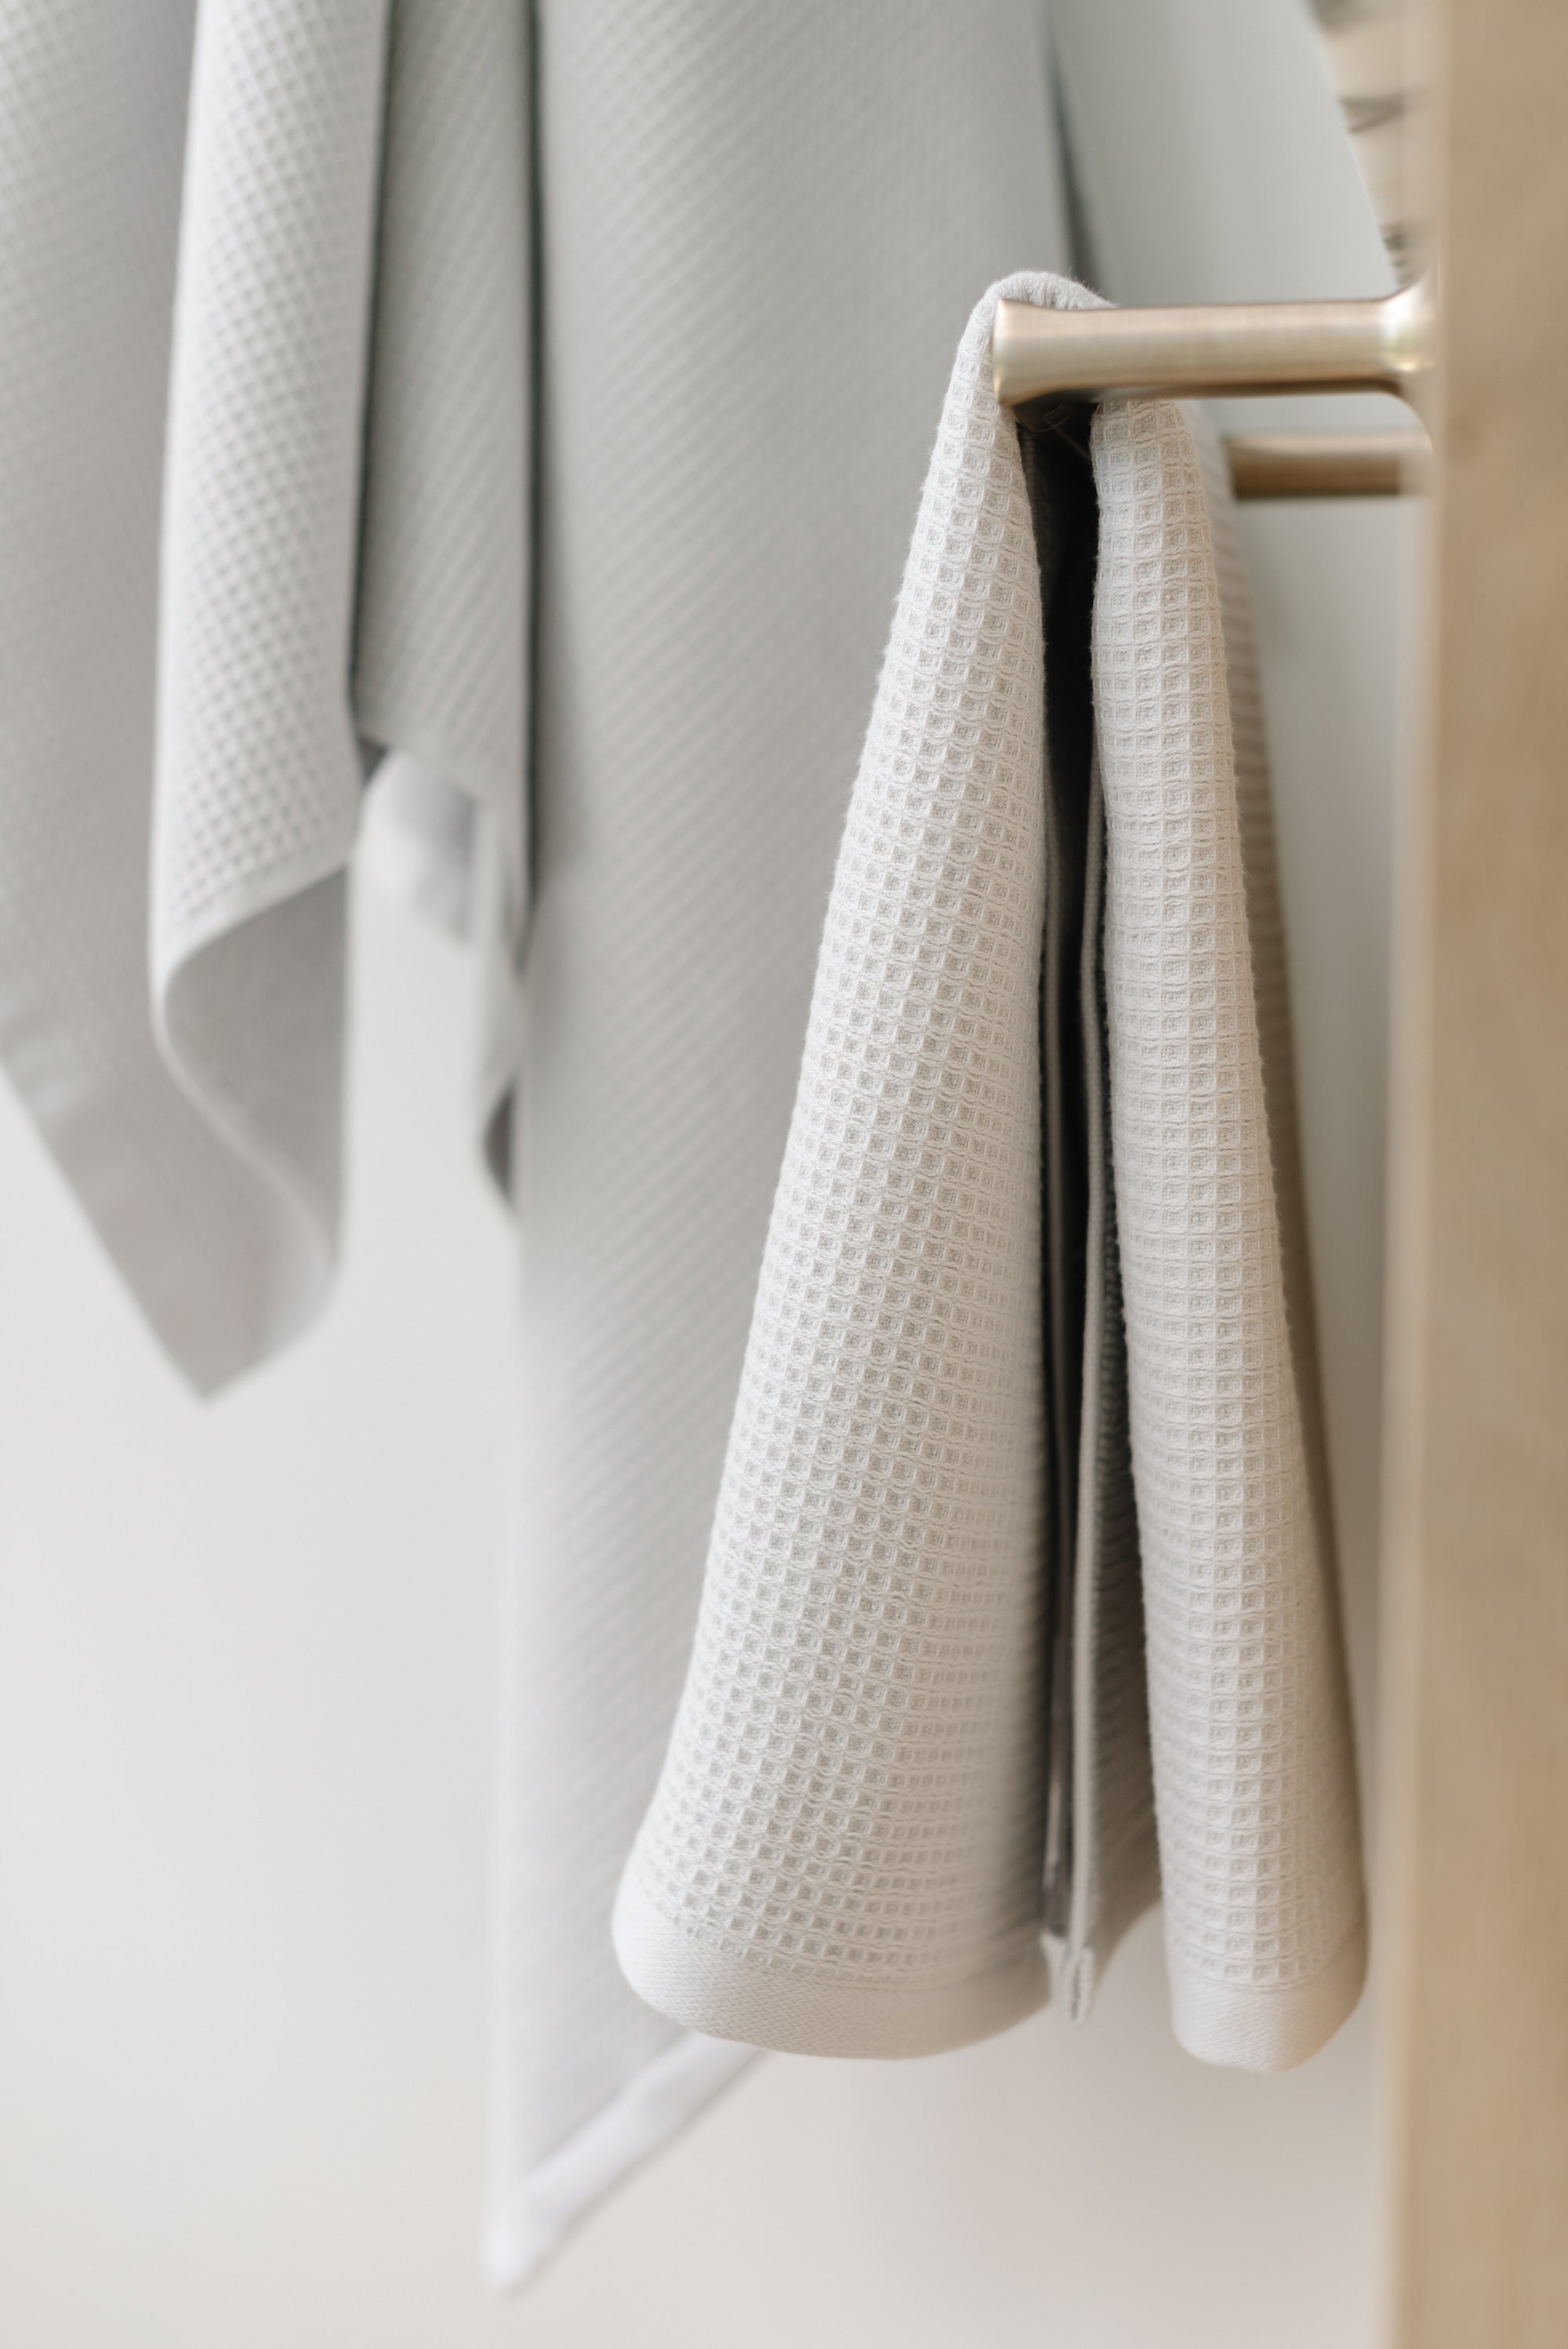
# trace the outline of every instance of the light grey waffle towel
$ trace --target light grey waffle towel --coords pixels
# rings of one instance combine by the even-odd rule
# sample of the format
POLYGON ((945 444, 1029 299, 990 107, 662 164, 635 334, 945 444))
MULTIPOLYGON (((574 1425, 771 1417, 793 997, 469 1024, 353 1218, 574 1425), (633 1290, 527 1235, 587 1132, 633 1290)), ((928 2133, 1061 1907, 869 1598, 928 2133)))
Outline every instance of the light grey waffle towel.
POLYGON ((1044 11, 1017 0, 13 0, 0 14, 0 1049, 47 1143, 169 1351, 200 1389, 217 1389, 299 1333, 325 1296, 337 1245, 348 862, 359 841, 407 896, 484 939, 492 1009, 481 1079, 491 1155, 520 1210, 521 1371, 505 1603, 488 2262, 516 2282, 611 2184, 681 2126, 748 2057, 657 2015, 625 1985, 609 1936, 614 1890, 655 1781, 678 1698, 843 810, 952 344, 974 292, 1024 252, 1066 259, 1044 11))
MULTIPOLYGON (((615 1938, 629 1979, 653 2004, 700 2030, 823 2054, 917 2054, 999 2030, 1041 2002, 1047 1749, 1038 986, 1046 903, 1044 651, 1038 565, 1016 429, 994 399, 987 351, 996 292, 1070 304, 1079 290, 1042 277, 994 288, 973 316, 954 368, 834 883, 801 1071, 718 1503, 693 1661, 660 1784, 621 1887, 615 1938)), ((1243 614, 1226 637, 1220 574, 1234 591, 1222 489, 1181 408, 1133 399, 1106 404, 1092 434, 1100 523, 1092 678, 1108 849, 1104 940, 1109 1079, 1160 1856, 1174 2029, 1203 2058, 1273 2069, 1312 2054, 1355 2004, 1364 1969, 1364 1916, 1353 1762, 1316 1448, 1287 1074, 1264 1066, 1282 1040, 1278 946, 1256 730, 1239 776, 1231 699, 1253 707, 1243 614)))

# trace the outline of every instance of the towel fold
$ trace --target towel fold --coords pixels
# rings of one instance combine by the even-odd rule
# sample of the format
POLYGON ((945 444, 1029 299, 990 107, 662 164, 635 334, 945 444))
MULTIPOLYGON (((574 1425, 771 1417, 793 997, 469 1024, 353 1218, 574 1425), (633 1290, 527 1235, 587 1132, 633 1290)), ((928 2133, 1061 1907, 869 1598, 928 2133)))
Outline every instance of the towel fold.
POLYGON ((1140 1561, 1161 1882, 1177 2035, 1207 2058, 1272 2069, 1310 2054, 1355 2002, 1364 1961, 1356 1794, 1330 1557, 1311 1463, 1315 1416, 1303 1283, 1287 1071, 1265 1073, 1256 975, 1265 973, 1270 1046, 1284 1047, 1262 765, 1237 777, 1227 661, 1250 696, 1244 615, 1225 633, 1214 533, 1221 490, 1185 410, 1149 399, 1108 402, 1091 434, 1099 535, 1091 678, 1106 849, 1101 933, 1099 789, 1067 712, 1070 498, 998 409, 989 378, 989 331, 998 294, 1071 306, 1092 298, 1059 278, 1009 279, 976 308, 957 356, 836 873, 802 1067, 717 1512, 695 1650, 668 1756, 621 1888, 614 1930, 626 1975, 653 2005, 702 2031, 823 2054, 915 2054, 1003 2029, 1046 1997, 1045 1928, 1062 1939, 1078 2013, 1117 1934, 1150 1894, 1136 1555, 1140 1561), (1096 1180, 1108 1097, 1115 1182, 1096 1180), (1127 1433, 1122 1435, 1118 1274, 1125 1327, 1127 1433))

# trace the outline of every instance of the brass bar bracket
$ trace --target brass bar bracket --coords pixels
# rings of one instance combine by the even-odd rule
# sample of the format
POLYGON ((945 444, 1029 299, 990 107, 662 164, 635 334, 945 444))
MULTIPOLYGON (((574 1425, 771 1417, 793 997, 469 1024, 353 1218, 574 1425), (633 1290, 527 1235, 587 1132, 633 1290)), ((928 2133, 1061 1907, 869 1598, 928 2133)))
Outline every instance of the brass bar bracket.
POLYGON ((993 338, 994 376, 998 400, 1009 407, 1048 396, 1098 398, 1115 392, 1192 396, 1375 391, 1396 394, 1417 407, 1432 367, 1435 338, 1435 301, 1430 279, 1423 279, 1388 296, 1369 300, 1060 310, 1013 300, 997 302, 993 338))
POLYGON ((1430 459, 1429 445, 1421 432, 1353 433, 1325 432, 1232 436, 1223 441, 1234 497, 1243 502, 1389 496, 1425 488, 1430 459))

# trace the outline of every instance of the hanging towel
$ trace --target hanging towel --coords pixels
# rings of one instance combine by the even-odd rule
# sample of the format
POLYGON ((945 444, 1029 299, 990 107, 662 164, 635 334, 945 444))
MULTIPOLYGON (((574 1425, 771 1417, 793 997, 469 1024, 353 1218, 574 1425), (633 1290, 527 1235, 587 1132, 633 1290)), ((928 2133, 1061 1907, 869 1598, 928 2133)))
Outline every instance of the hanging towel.
POLYGON ((953 345, 978 285, 1038 243, 1063 258, 1049 78, 1035 0, 816 0, 783 10, 757 0, 573 0, 540 10, 542 388, 534 793, 536 885, 523 996, 515 1185, 521 1229, 522 1391, 505 1630, 492 2271, 515 2277, 595 2190, 697 2106, 745 2056, 738 2043, 694 2035, 634 1996, 617 1966, 609 1927, 617 1884, 657 1778, 684 1678, 764 1238, 790 1112, 833 860, 953 345))
MULTIPOLYGON (((659 2008, 704 2031, 823 2054, 916 2054, 999 2030, 1044 2000, 1052 1602, 1047 1355, 1039 1000, 1048 900, 1041 574, 1017 430, 991 389, 988 345, 997 294, 1072 305, 1081 290, 1037 277, 1009 281, 981 302, 958 352, 839 860, 791 1125, 725 1467, 692 1662, 667 1760, 618 1897, 615 1940, 630 1981, 659 2008)), ((1330 1557, 1314 1490, 1315 1408, 1287 1306, 1303 1300, 1284 1081, 1265 1078, 1251 929, 1273 915, 1258 865, 1262 774, 1238 788, 1226 661, 1246 657, 1241 624, 1225 638, 1212 517, 1193 418, 1170 402, 1111 400, 1092 430, 1099 536, 1093 625, 1093 695, 1105 823, 1105 1035, 1160 1862, 1175 2033, 1195 2054, 1266 2070, 1309 2055, 1351 2009, 1363 1979, 1364 1923, 1354 1777, 1330 1557)), ((1118 1896, 1121 1851, 1100 1806, 1118 1782, 1117 1722, 1137 1744, 1129 1610, 1076 1609, 1068 1640, 1106 1667, 1110 1705, 1085 1704, 1078 1908, 1102 1911, 1078 1948, 1077 2000, 1130 1903, 1118 1896)), ((1084 1312, 1115 1310, 1102 1223, 1084 1312)), ((1109 1512, 1107 1555, 1128 1529, 1109 1512)))
POLYGON ((511 0, 278 3, 263 8, 152 0, 107 11, 85 0, 42 0, 10 11, 0 52, 0 195, 8 242, 0 355, 0 631, 7 731, 0 792, 0 1050, 39 1126, 168 1351, 200 1392, 216 1390, 298 1334, 323 1300, 338 1246, 346 885, 366 773, 386 748, 426 765, 476 818, 473 894, 511 949, 521 933, 529 291, 527 22, 511 0))
POLYGON ((610 1945, 614 1889, 655 1785, 678 1698, 843 810, 951 345, 974 291, 1026 250, 1066 259, 1052 89, 1038 0, 15 0, 0 32, 0 180, 9 263, 0 290, 0 658, 5 664, 0 1045, 39 1125, 169 1351, 202 1391, 222 1387, 305 1328, 325 1295, 338 1243, 348 864, 361 839, 400 892, 482 943, 490 1009, 479 1074, 487 1140, 522 1230, 521 1403, 505 1603, 488 2263, 516 2282, 596 2198, 738 2072, 748 2051, 686 2032, 634 1997, 610 1945))
POLYGON ((1019 441, 1040 578, 1045 726, 1043 792, 1045 890, 1038 1048, 1042 1098, 1041 1237, 1046 1395, 1043 1542, 1047 1802, 1043 1913, 1078 2019, 1086 2016, 1097 1973, 1120 1933, 1156 1895, 1157 1879, 1138 1531, 1128 1423, 1127 1363, 1110 1146, 1104 970, 1105 824, 1093 730, 1091 618, 1099 525, 1087 406, 1037 404, 1022 421, 1019 441))

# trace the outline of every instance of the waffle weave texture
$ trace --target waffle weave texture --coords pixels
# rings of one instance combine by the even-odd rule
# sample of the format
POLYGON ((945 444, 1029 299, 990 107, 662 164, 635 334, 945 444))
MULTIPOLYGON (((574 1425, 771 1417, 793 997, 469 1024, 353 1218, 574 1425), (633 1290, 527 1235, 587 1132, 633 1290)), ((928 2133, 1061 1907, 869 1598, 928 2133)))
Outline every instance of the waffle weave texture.
POLYGON ((553 2220, 540 2180, 594 2116, 625 2114, 647 2080, 686 2078, 694 2103, 740 2046, 696 2038, 634 1995, 616 1964, 609 1925, 617 1883, 660 1772, 682 1686, 839 842, 953 346, 978 287, 1027 253, 1060 254, 1049 86, 1033 0, 889 0, 776 8, 754 0, 573 0, 540 10, 538 137, 543 186, 539 560, 533 778, 536 883, 525 978, 514 1180, 522 1231, 522 1386, 505 1631, 491 2262, 516 2274, 553 2220), (607 319, 627 367, 605 366, 607 319))
MULTIPOLYGON (((1214 520, 1232 566, 1223 482, 1183 410, 1172 403, 1125 401, 1101 407, 1092 444, 1102 516, 1093 669, 1109 847, 1106 946, 1114 1164, 1129 1348, 1131 1437, 1144 1575, 1148 1670, 1168 1962, 1177 2036, 1206 2059, 1272 2070, 1310 2055, 1356 2003, 1365 1971, 1365 1921, 1356 1783, 1333 1563, 1313 1477, 1318 1418, 1285 1050, 1283 964, 1267 845, 1266 786, 1256 733, 1239 793, 1214 520), (1257 1003, 1258 972, 1268 978, 1266 1028, 1257 1003)), ((1250 649, 1243 609, 1233 625, 1230 652, 1245 678, 1250 649)))
POLYGON ((16 0, 0 15, 0 178, 8 242, 0 300, 0 642, 6 688, 0 1028, 10 1070, 167 1349, 204 1390, 235 1377, 303 1328, 324 1297, 338 1242, 346 864, 366 825, 403 892, 483 940, 491 1017, 482 1071, 494 1148, 521 1214, 522 1373, 504 1630, 489 2267, 509 2283, 748 2059, 654 2013, 625 1986, 609 1940, 614 1889, 657 1777, 682 1681, 839 834, 952 343, 979 286, 1029 253, 1064 259, 1051 89, 1037 0, 16 0))
MULTIPOLYGON (((527 16, 506 0, 448 10, 436 0, 281 0, 266 8, 149 0, 120 9, 39 3, 9 9, 0 34, 0 152, 9 258, 3 295, 0 622, 9 738, 4 783, 5 946, 0 1009, 8 1067, 160 1340, 199 1391, 217 1389, 298 1333, 324 1299, 338 1245, 345 1030, 346 868, 359 827, 364 772, 386 746, 439 793, 449 841, 464 807, 463 877, 505 957, 521 930, 527 569, 527 16)), ((490 1050, 490 1092, 505 1087, 508 1052, 490 1050)))
MULTIPOLYGON (((1029 511, 1016 430, 989 387, 988 339, 996 291, 1072 302, 1076 288, 1021 279, 992 292, 973 316, 954 367, 832 892, 806 1048, 722 1484, 692 1665, 661 1782, 623 1884, 615 1923, 622 1962, 645 1998, 696 2027, 808 2053, 915 2054, 1002 2027, 1043 1997, 1042 1465, 1038 986, 1045 899, 1041 616, 1029 511)), ((1207 2058, 1272 2069, 1310 2054, 1350 2009, 1362 1980, 1363 1916, 1355 1792, 1330 1567, 1314 1519, 1256 1006, 1221 603, 1209 512, 1191 425, 1168 402, 1107 405, 1092 440, 1101 520, 1092 657, 1108 854, 1104 950, 1109 1086, 1160 1850, 1176 2033, 1207 2058)))

